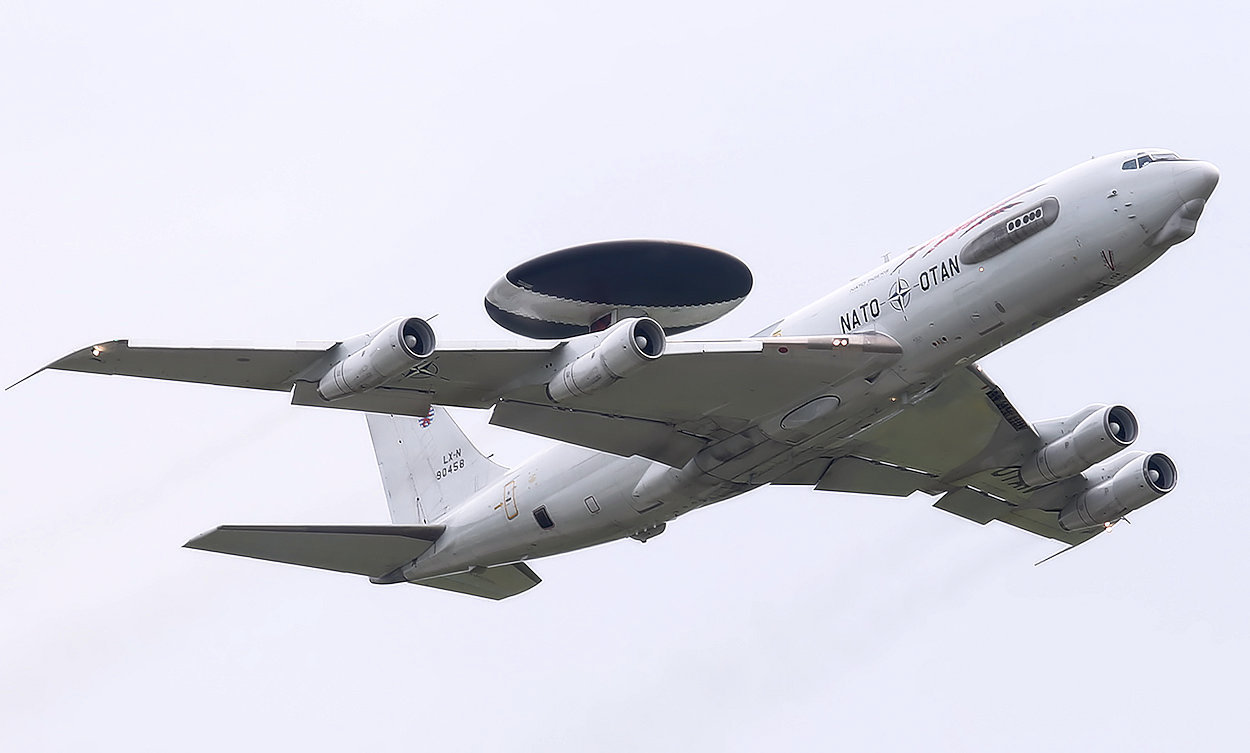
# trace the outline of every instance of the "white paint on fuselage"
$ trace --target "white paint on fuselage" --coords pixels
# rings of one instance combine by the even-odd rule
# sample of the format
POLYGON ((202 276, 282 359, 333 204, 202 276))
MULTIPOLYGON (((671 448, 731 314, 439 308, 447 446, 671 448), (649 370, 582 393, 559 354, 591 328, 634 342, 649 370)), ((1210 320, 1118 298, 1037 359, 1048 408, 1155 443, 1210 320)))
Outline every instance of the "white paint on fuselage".
POLYGON ((1121 163, 1144 152, 1134 150, 1087 161, 1020 192, 786 317, 770 330, 785 337, 878 331, 894 337, 905 353, 890 370, 870 383, 858 376, 836 385, 814 384, 808 393, 794 395, 793 408, 824 394, 837 394, 843 403, 824 429, 789 440, 783 434, 770 436, 758 452, 711 469, 692 461, 681 474, 682 484, 644 500, 632 496, 647 470, 660 464, 638 457, 625 458, 568 445, 560 445, 530 459, 438 521, 448 528, 436 545, 405 571, 409 580, 566 552, 629 536, 691 510, 753 489, 816 455, 805 447, 828 448, 895 414, 949 371, 980 358, 1121 283, 1167 250, 1146 243, 1187 200, 1209 196, 1217 173, 1209 163, 1190 161, 1154 162, 1140 169, 1122 170, 1121 163), (1003 252, 972 265, 958 260, 961 249, 979 232, 1050 196, 1058 199, 1060 210, 1055 223, 1003 252), (541 529, 532 512, 542 504, 555 525, 541 529), (511 515, 503 500, 509 483, 516 503, 511 515), (593 495, 597 513, 584 501, 593 495))

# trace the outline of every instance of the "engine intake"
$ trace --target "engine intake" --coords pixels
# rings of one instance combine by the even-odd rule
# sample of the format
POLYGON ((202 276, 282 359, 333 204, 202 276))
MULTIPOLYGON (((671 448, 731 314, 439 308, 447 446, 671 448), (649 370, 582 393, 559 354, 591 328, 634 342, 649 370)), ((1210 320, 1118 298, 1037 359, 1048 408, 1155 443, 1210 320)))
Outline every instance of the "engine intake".
POLYGON ((1172 460, 1162 453, 1131 453, 1123 461, 1106 465, 1091 480, 1091 484, 1110 475, 1110 478, 1088 488, 1064 507, 1059 516, 1059 525, 1069 531, 1092 528, 1112 522, 1170 492, 1175 488, 1177 477, 1176 467, 1172 460))
POLYGON ((603 389, 662 356, 666 348, 666 338, 662 327, 649 316, 622 320, 607 330, 598 345, 563 368, 547 385, 547 395, 553 402, 561 402, 577 397, 582 397, 603 389))
POLYGON ((1078 420, 1089 408, 1068 419, 1037 425, 1039 435, 1046 439, 1048 434, 1060 432, 1058 437, 1050 440, 1021 466, 1021 479, 1030 486, 1040 486, 1077 475, 1099 462, 1109 458, 1133 443, 1138 436, 1138 423, 1132 412, 1123 405, 1099 407, 1078 420), (1074 422, 1076 427, 1067 429, 1074 422))
POLYGON ((425 320, 414 317, 392 321, 373 334, 364 347, 334 365, 319 381, 317 391, 324 400, 331 401, 373 389, 401 375, 434 352, 436 340, 433 330, 425 320))

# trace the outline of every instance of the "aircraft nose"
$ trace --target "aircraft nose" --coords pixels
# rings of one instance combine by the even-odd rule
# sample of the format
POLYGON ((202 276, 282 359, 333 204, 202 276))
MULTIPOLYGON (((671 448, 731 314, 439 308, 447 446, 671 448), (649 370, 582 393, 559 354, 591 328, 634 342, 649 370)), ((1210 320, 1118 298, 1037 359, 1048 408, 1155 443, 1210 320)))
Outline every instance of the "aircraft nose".
POLYGON ((1179 164, 1173 178, 1177 192, 1184 203, 1198 198, 1204 200, 1210 197, 1216 186, 1220 177, 1219 170, 1211 163, 1203 161, 1193 161, 1179 164))

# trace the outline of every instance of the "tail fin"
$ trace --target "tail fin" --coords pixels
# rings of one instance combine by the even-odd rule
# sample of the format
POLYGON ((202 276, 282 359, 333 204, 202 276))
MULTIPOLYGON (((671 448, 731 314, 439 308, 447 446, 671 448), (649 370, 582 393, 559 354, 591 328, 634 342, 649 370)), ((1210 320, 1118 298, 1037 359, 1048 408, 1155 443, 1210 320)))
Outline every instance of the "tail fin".
POLYGON ((387 498, 392 522, 408 524, 430 523, 444 516, 454 504, 465 500, 504 474, 507 469, 494 463, 475 448, 444 408, 433 406, 427 416, 422 418, 373 414, 366 414, 367 421, 387 498))

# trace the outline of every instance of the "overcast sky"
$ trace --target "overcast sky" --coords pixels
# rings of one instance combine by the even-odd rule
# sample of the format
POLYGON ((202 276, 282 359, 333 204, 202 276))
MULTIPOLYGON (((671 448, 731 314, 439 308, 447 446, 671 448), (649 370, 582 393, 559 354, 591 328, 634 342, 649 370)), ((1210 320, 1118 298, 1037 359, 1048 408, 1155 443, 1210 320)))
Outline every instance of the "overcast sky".
MULTIPOLYGON (((361 578, 184 550, 182 542, 220 523, 385 522, 387 512, 362 415, 289 406, 283 394, 47 372, 0 396, 0 746, 7 750, 731 750, 1226 750, 1244 743, 1249 660, 1245 379, 1247 240, 1236 228, 1248 197, 1246 15, 1229 3, 777 3, 119 3, 74 5, 9 1, 0 6, 0 301, 5 385, 92 341, 130 337, 189 341, 341 339, 404 315, 431 316, 442 340, 506 337, 483 313, 484 291, 511 266, 539 253, 608 237, 668 237, 725 249, 753 268, 756 290, 738 310, 691 336, 744 336, 1010 193, 1096 154, 1154 145, 1216 162, 1224 175, 1195 236, 1131 282, 982 362, 1030 420, 1066 415, 1091 402, 1124 402, 1142 422, 1138 449, 1167 451, 1181 468, 1179 489, 1089 545, 1036 568, 1059 545, 995 523, 984 528, 932 508, 923 494, 904 500, 768 488, 687 516, 645 546, 630 540, 534 563, 542 585, 503 603, 404 585, 374 586, 361 578)), ((478 446, 516 463, 544 444, 460 412, 478 446)))

